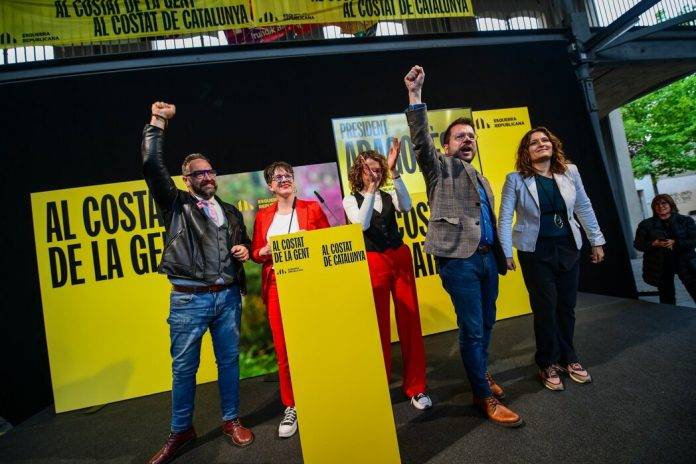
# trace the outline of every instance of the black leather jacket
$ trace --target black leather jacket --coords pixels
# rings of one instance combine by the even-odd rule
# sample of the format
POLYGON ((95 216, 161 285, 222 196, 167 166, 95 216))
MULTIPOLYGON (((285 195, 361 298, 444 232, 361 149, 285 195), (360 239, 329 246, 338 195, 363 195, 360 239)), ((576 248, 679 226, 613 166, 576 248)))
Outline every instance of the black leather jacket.
MULTIPOLYGON (((166 231, 164 249, 158 271, 169 276, 206 281, 203 272, 206 259, 202 250, 204 241, 216 239, 205 234, 206 226, 206 216, 197 206, 198 200, 188 192, 177 189, 164 163, 163 156, 164 130, 148 124, 144 128, 141 149, 143 161, 143 174, 150 191, 163 218, 166 231)), ((242 244, 251 251, 251 245, 242 216, 238 209, 216 197, 226 217, 232 245, 242 244)), ((246 279, 243 266, 239 261, 234 260, 236 264, 236 276, 241 292, 246 294, 246 279)))

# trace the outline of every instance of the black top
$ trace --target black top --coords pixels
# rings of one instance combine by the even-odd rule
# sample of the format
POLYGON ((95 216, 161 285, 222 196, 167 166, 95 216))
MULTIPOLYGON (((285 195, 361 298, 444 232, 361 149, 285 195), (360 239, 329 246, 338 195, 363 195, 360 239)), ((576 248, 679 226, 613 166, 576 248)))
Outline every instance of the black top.
MULTIPOLYGON (((403 244, 403 241, 396 222, 396 211, 391 196, 379 189, 377 193, 381 196, 382 204, 382 212, 373 209, 369 228, 363 232, 367 252, 368 251, 383 252, 390 248, 397 248, 403 244)), ((359 208, 362 204, 365 198, 359 192, 355 192, 354 194, 359 208)))
POLYGON ((541 215, 539 237, 564 237, 568 236, 570 229, 567 219, 567 211, 565 202, 554 179, 537 175, 535 178, 541 215))

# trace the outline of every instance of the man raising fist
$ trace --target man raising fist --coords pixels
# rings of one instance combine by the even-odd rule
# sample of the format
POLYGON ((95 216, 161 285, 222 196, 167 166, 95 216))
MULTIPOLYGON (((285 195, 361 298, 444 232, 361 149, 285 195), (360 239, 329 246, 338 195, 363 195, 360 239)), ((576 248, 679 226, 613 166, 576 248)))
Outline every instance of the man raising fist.
POLYGON ((197 437, 192 423, 197 371, 200 359, 201 339, 206 331, 210 330, 216 357, 224 433, 236 446, 247 446, 253 442, 254 436, 250 430, 242 426, 238 418, 239 400, 239 380, 238 347, 241 318, 241 293, 246 293, 243 263, 249 258, 250 242, 241 213, 234 207, 215 196, 217 188, 216 173, 206 156, 197 153, 186 156, 182 165, 182 174, 188 191, 177 189, 164 164, 163 151, 165 130, 176 113, 175 105, 157 101, 151 108, 151 121, 144 128, 141 148, 144 177, 165 224, 166 234, 165 245, 158 271, 167 275, 171 285, 169 318, 172 364, 172 414, 170 435, 164 445, 150 460, 149 464, 162 464, 170 461, 197 437))
POLYGON ((477 172, 472 163, 477 151, 477 137, 472 120, 462 117, 451 122, 443 134, 442 142, 444 154, 439 153, 430 135, 426 105, 421 100, 425 74, 423 67, 415 66, 403 77, 409 98, 409 106, 406 115, 417 161, 425 180, 430 210, 430 215, 424 250, 436 257, 443 286, 452 299, 458 322, 460 352, 467 375, 472 387, 474 404, 494 423, 508 427, 516 427, 523 424, 522 418, 498 401, 504 396, 503 389, 494 380, 487 368, 488 352, 492 330, 496 317, 496 301, 498 293, 498 275, 507 272, 506 260, 495 230, 494 197, 487 179, 477 172))

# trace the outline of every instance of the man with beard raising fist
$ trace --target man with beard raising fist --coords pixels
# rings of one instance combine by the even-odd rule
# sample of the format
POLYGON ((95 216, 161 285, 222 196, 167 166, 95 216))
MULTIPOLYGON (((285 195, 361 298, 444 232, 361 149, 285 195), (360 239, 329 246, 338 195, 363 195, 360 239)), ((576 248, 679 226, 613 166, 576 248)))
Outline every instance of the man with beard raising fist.
POLYGON ((423 67, 415 66, 403 78, 409 97, 409 107, 406 112, 411 138, 419 167, 425 180, 430 210, 430 215, 424 250, 435 257, 443 286, 452 299, 458 322, 460 352, 467 375, 472 387, 474 403, 491 422, 508 427, 516 427, 523 424, 522 418, 498 401, 504 396, 503 389, 493 379, 487 368, 489 347, 492 329, 496 319, 496 301, 498 293, 498 274, 505 274, 507 269, 505 257, 495 231, 494 199, 489 183, 472 165, 477 149, 477 138, 472 121, 465 118, 456 119, 447 127, 442 140, 444 155, 438 152, 430 135, 426 104, 422 103, 421 96, 425 75, 423 67))
POLYGON ((150 122, 144 129, 141 149, 144 177, 165 224, 166 236, 159 272, 167 275, 172 285, 169 318, 172 364, 172 409, 171 430, 165 445, 150 459, 149 464, 162 464, 170 461, 197 437, 192 423, 197 371, 200 359, 201 338, 209 328, 211 334, 217 365, 224 434, 237 446, 247 446, 253 442, 254 436, 250 430, 242 426, 238 418, 239 400, 239 378, 238 347, 241 319, 241 293, 246 293, 243 263, 249 258, 250 242, 241 213, 233 206, 216 197, 216 172, 206 157, 200 154, 187 155, 182 165, 182 173, 188 192, 177 189, 166 168, 163 157, 164 133, 168 123, 175 116, 175 105, 157 102, 151 106, 152 114, 150 122))

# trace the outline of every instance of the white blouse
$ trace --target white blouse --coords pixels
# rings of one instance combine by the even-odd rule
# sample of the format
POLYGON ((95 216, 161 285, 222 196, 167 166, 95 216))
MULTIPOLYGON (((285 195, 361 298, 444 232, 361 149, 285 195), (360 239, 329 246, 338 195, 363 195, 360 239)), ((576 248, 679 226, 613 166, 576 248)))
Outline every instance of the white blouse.
POLYGON ((277 212, 274 215, 273 220, 266 234, 267 241, 270 241, 270 237, 296 232, 300 230, 297 218, 297 213, 295 210, 293 215, 293 212, 286 214, 281 214, 277 212), (292 215, 292 225, 290 222, 292 215))
MULTIPOLYGON (((381 213, 383 205, 381 195, 374 193, 363 193, 364 200, 360 208, 358 206, 356 197, 352 194, 347 195, 343 200, 343 204, 348 220, 352 223, 361 223, 363 232, 370 227, 371 218, 373 209, 381 213)), ((394 184, 395 190, 388 193, 391 197, 397 211, 402 212, 408 212, 412 207, 411 198, 403 181, 400 177, 394 180, 394 184)))

